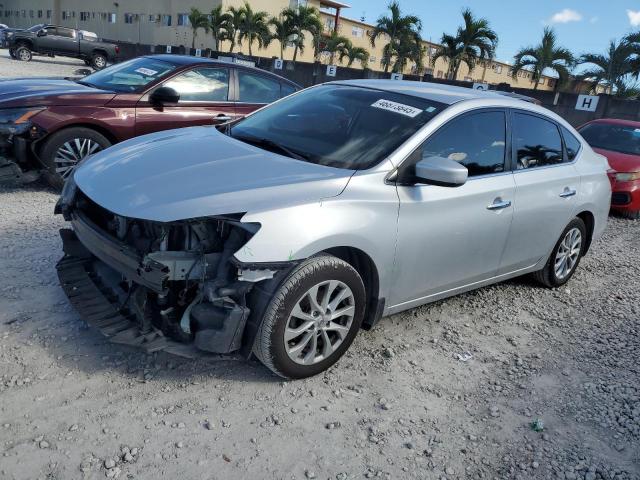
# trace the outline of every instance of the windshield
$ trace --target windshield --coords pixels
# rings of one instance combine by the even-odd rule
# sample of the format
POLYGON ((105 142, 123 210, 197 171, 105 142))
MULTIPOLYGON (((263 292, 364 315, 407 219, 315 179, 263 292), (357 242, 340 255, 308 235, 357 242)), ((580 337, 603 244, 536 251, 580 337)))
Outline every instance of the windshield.
POLYGON ((584 126, 579 132, 591 147, 633 155, 640 155, 640 129, 631 126, 612 124, 598 123, 594 123, 584 126))
POLYGON ((157 60, 150 58, 141 57, 125 62, 116 64, 87 76, 77 82, 83 84, 106 90, 120 92, 139 92, 145 89, 146 86, 159 79, 164 77, 176 68, 176 66, 166 62, 157 60))
POLYGON ((287 98, 248 117, 231 128, 230 135, 242 141, 295 158, 317 164, 347 169, 366 169, 378 164, 408 139, 445 107, 445 105, 416 97, 361 87, 340 85, 324 85, 309 89, 287 98))

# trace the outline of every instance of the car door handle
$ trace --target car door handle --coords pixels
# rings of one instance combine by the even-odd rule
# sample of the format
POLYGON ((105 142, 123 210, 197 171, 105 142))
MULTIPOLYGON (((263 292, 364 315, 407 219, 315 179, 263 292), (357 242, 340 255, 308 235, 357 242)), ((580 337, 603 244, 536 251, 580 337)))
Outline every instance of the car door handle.
POLYGON ((510 201, 503 201, 497 198, 494 202, 486 207, 489 210, 499 210, 507 208, 511 206, 512 202, 510 201))
POLYGON ((232 120, 232 117, 228 115, 222 114, 220 114, 213 118, 217 121, 226 122, 232 120))
POLYGON ((576 195, 576 190, 574 189, 565 188, 565 190, 561 193, 558 195, 562 198, 566 198, 571 197, 576 195))

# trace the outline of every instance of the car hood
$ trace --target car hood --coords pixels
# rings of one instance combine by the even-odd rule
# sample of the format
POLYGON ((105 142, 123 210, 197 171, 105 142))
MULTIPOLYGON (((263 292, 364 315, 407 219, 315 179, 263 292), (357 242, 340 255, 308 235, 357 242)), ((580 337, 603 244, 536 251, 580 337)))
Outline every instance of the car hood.
POLYGON ((89 104, 99 106, 103 105, 113 98, 115 93, 102 90, 79 84, 70 80, 41 78, 19 78, 0 81, 0 108, 13 108, 39 106, 64 106, 89 104))
POLYGON ((166 222, 217 215, 251 212, 293 205, 339 195, 343 191, 354 171, 323 166, 289 158, 241 142, 223 134, 213 127, 192 127, 151 134, 123 142, 91 157, 75 171, 74 180, 82 192, 101 207, 122 216, 162 222, 166 222))
POLYGON ((592 149, 606 157, 611 168, 618 172, 630 173, 640 171, 640 156, 596 148, 592 149))

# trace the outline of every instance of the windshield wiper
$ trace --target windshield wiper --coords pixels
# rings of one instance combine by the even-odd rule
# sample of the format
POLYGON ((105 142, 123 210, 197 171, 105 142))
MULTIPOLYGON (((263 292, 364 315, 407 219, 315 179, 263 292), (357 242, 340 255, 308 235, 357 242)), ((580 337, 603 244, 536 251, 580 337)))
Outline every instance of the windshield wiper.
POLYGON ((290 157, 298 160, 309 161, 309 156, 292 150, 291 149, 272 140, 264 138, 260 138, 247 136, 237 136, 236 139, 259 147, 265 147, 271 150, 276 150, 290 157))

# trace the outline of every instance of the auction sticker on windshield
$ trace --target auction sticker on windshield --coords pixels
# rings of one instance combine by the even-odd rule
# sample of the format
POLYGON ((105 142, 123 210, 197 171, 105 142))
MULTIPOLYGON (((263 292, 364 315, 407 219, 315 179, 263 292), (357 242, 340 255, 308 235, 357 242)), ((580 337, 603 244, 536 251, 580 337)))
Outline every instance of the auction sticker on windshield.
POLYGON ((387 100, 381 99, 371 105, 372 107, 381 109, 393 112, 413 118, 419 115, 424 110, 407 105, 387 100))

